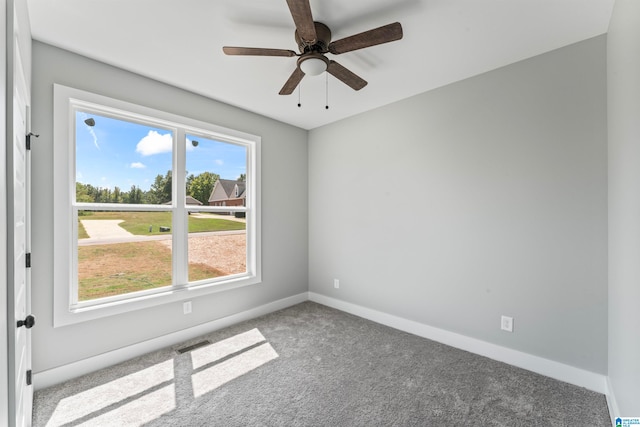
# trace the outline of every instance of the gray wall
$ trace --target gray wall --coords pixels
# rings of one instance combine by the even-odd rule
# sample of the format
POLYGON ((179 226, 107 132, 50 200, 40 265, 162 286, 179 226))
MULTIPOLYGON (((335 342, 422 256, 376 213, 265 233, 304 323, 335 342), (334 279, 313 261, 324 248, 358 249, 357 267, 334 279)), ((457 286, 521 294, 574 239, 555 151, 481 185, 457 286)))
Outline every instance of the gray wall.
POLYGON ((601 36, 310 131, 309 141, 309 282, 311 291, 602 374, 607 372, 607 157, 605 36, 601 36), (500 332, 500 315, 514 316, 515 333, 500 332), (340 278, 340 289, 333 289, 333 278, 340 278))
POLYGON ((33 329, 33 370, 39 372, 216 319, 307 291, 308 264, 307 247, 308 212, 307 195, 307 132, 303 130, 253 114, 35 41, 33 47, 33 128, 40 136, 33 151, 33 287, 33 310, 39 325, 33 329), (169 304, 149 309, 61 328, 52 328, 53 307, 52 266, 53 241, 51 207, 53 203, 52 173, 53 83, 61 84, 262 136, 262 284, 215 294, 193 301, 193 313, 188 316, 182 314, 181 303, 169 304))
POLYGON ((640 317, 638 313, 640 298, 640 180, 640 2, 633 0, 616 0, 609 31, 607 49, 608 56, 609 174, 609 376, 611 388, 621 412, 616 415, 637 416, 640 412, 640 317))

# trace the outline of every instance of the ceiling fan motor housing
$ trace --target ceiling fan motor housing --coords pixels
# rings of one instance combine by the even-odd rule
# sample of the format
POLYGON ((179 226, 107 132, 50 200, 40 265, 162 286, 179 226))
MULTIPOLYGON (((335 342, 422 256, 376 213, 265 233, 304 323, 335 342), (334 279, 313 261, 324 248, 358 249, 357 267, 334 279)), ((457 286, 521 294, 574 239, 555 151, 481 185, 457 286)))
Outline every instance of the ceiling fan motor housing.
POLYGON ((314 44, 310 44, 302 40, 296 29, 295 34, 295 40, 298 46, 301 53, 310 52, 320 52, 324 53, 328 52, 328 47, 331 41, 331 32, 329 28, 324 24, 319 22, 314 22, 316 33, 316 40, 314 44))

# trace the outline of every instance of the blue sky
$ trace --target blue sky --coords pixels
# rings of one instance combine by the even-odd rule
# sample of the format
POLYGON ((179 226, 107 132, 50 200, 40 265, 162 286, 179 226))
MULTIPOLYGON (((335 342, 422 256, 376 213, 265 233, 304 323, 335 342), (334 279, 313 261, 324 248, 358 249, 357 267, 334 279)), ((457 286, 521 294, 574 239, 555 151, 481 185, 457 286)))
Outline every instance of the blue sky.
MULTIPOLYGON (((172 139, 171 132, 165 129, 108 118, 91 113, 76 112, 76 181, 94 186, 113 189, 117 185, 122 191, 128 191, 134 184, 144 191, 148 190, 158 174, 165 175, 172 165, 172 139), (92 118, 96 121, 93 127, 86 125, 83 120, 92 118)), ((246 148, 244 147, 191 135, 187 135, 186 168, 189 174, 197 175, 206 171, 215 173, 224 179, 237 179, 239 175, 246 172, 246 148)))

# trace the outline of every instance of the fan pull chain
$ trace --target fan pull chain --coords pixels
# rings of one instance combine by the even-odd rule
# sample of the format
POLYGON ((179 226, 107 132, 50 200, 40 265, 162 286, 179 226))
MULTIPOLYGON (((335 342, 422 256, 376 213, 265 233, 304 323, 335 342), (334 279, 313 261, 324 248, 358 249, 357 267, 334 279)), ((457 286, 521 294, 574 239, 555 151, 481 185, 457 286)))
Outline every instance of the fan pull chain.
POLYGON ((301 105, 301 82, 298 86, 298 104, 297 104, 300 109, 301 105))
POLYGON ((329 83, 328 74, 329 73, 325 72, 326 80, 326 102, 325 109, 329 110, 329 83))

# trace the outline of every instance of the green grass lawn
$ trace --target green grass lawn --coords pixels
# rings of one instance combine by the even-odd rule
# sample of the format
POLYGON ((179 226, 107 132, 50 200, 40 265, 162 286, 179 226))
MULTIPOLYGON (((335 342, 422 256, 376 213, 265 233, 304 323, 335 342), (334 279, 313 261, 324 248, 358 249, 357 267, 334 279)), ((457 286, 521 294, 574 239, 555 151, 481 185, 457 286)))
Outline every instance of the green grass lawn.
MULTIPOLYGON (((160 232, 159 226, 172 227, 172 216, 171 212, 88 212, 84 211, 85 215, 80 215, 78 219, 98 220, 105 219, 109 219, 113 220, 117 219, 124 220, 119 225, 126 230, 135 235, 151 235, 168 234, 165 232, 160 232), (148 232, 151 226, 152 231, 148 232)), ((189 215, 188 219, 189 233, 217 231, 243 230, 247 227, 244 222, 215 218, 205 218, 189 215)), ((80 238, 85 238, 89 237, 80 222, 78 232, 80 238)))
MULTIPOLYGON (((81 239, 89 238, 89 236, 84 227, 80 221, 78 221, 78 238, 81 239)), ((83 218, 85 217, 81 217, 81 219, 83 218)))
MULTIPOLYGON (((171 250, 158 242, 136 242, 104 245, 82 246, 78 247, 78 299, 82 301, 168 286, 172 284, 172 263, 171 250)), ((189 280, 194 281, 217 277, 226 274, 218 270, 203 264, 189 263, 189 280)))
MULTIPOLYGON (((132 242, 116 244, 85 246, 78 246, 78 299, 82 301, 167 286, 171 285, 172 258, 170 249, 157 242, 132 242)), ((86 212, 77 219, 102 220, 123 220, 120 226, 135 235, 151 235, 170 234, 159 230, 160 226, 172 227, 172 214, 168 212, 86 212), (153 232, 148 232, 150 226, 153 232)), ((247 226, 242 222, 210 217, 197 217, 190 214, 188 221, 190 233, 235 230, 244 230, 247 226)), ((195 281, 216 277, 227 274, 204 264, 189 263, 189 281, 195 281)), ((79 220, 78 223, 78 239, 89 237, 79 220)))

